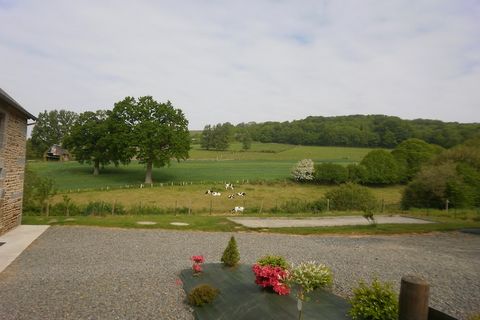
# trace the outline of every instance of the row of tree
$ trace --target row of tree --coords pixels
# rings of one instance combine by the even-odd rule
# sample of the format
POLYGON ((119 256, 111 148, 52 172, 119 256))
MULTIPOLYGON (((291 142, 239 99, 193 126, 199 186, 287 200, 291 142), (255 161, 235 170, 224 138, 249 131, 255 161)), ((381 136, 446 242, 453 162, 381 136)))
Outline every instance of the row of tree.
POLYGON ((170 101, 159 103, 150 96, 137 98, 127 97, 123 100, 115 103, 113 110, 99 110, 95 112, 88 111, 78 115, 72 112, 62 110, 40 113, 37 123, 32 131, 31 144, 30 148, 36 153, 42 153, 54 144, 60 144, 71 152, 77 161, 93 165, 93 174, 98 175, 102 166, 109 164, 126 164, 135 158, 146 165, 146 172, 145 183, 152 183, 152 170, 153 166, 161 167, 167 165, 172 158, 179 160, 188 158, 188 154, 190 147, 190 138, 188 128, 188 122, 181 110, 174 108, 170 101))
POLYGON ((252 141, 251 136, 246 128, 237 128, 230 123, 228 121, 227 123, 214 125, 206 125, 200 136, 200 144, 203 149, 210 150, 226 150, 232 142, 236 141, 242 143, 242 149, 246 150, 250 149, 252 141))
POLYGON ((418 139, 409 139, 401 143, 391 152, 384 150, 374 150, 368 153, 360 163, 346 166, 333 163, 324 163, 314 164, 312 160, 304 159, 297 164, 292 171, 294 179, 298 181, 328 184, 341 184, 349 182, 371 185, 386 185, 402 183, 407 184, 402 199, 402 207, 408 209, 413 207, 420 208, 443 208, 448 205, 460 208, 480 207, 480 137, 467 140, 462 144, 447 150, 418 139))
POLYGON ((394 150, 390 151, 379 149, 370 151, 362 160, 359 164, 351 164, 347 166, 333 163, 323 163, 313 164, 313 162, 301 162, 294 170, 293 175, 295 180, 308 180, 323 184, 338 184, 348 182, 352 182, 370 185, 388 185, 408 182, 414 177, 423 165, 442 152, 443 148, 435 145, 429 144, 422 140, 418 139, 408 139, 399 144, 394 150), (299 166, 304 168, 299 172, 304 172, 302 176, 297 173, 299 166), (310 175, 304 173, 311 172, 310 175))
POLYGON ((324 117, 312 116, 304 119, 288 122, 241 123, 236 126, 229 125, 229 130, 234 134, 238 131, 248 131, 250 138, 255 141, 270 143, 283 143, 299 145, 338 146, 365 147, 377 147, 394 148, 403 141, 411 138, 415 138, 447 148, 457 145, 470 138, 480 131, 480 124, 462 124, 454 122, 445 122, 434 120, 404 120, 397 117, 381 115, 353 115, 349 116, 324 117))

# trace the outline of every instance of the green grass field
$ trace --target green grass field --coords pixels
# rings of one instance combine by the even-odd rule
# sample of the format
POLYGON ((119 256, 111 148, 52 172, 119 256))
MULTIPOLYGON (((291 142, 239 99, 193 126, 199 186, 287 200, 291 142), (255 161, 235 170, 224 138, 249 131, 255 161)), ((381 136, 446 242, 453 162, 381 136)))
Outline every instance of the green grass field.
POLYGON ((289 161, 294 162, 308 158, 318 162, 352 163, 361 161, 366 154, 373 149, 367 148, 339 147, 303 146, 297 146, 285 144, 267 143, 253 143, 250 150, 246 151, 241 150, 241 144, 237 143, 230 145, 229 149, 225 151, 209 151, 201 149, 199 145, 193 145, 190 154, 190 159, 199 160, 250 160, 289 161))
MULTIPOLYGON (((153 174, 153 179, 156 184, 173 182, 178 183, 186 182, 191 183, 211 183, 227 181, 237 183, 249 181, 267 181, 278 180, 282 181, 289 178, 291 169, 297 161, 308 157, 318 162, 334 162, 342 164, 347 164, 360 161, 371 149, 357 148, 296 146, 281 144, 270 144, 254 143, 251 150, 247 152, 240 152, 241 144, 232 144, 229 150, 220 152, 200 150, 198 144, 190 151, 190 159, 179 163, 173 161, 169 167, 155 168, 153 174)), ((49 177, 55 180, 57 188, 64 191, 83 189, 89 189, 116 188, 128 185, 140 185, 144 180, 145 166, 135 161, 126 166, 106 166, 99 176, 93 177, 91 166, 73 161, 63 163, 33 161, 28 163, 28 167, 40 176, 49 177)))
MULTIPOLYGON (((234 192, 230 190, 225 192, 223 184, 211 184, 205 185, 197 184, 181 186, 175 185, 167 185, 160 187, 135 188, 97 191, 74 192, 67 194, 76 205, 84 205, 90 202, 105 202, 111 204, 121 205, 128 211, 133 208, 144 207, 157 208, 172 212, 177 208, 189 208, 193 214, 202 214, 206 213, 223 214, 228 213, 236 206, 244 206, 248 212, 271 212, 274 208, 291 212, 305 212, 303 208, 305 203, 321 199, 332 186, 322 186, 305 184, 285 183, 255 184, 242 184, 237 186, 234 192), (219 198, 204 194, 206 190, 212 188, 223 193, 219 198), (236 192, 246 192, 246 196, 228 199, 227 195, 236 192)), ((391 207, 399 203, 403 186, 393 186, 381 188, 372 188, 373 192, 379 201, 383 199, 386 206, 391 207)), ((63 193, 54 197, 52 204, 63 202, 63 193)))

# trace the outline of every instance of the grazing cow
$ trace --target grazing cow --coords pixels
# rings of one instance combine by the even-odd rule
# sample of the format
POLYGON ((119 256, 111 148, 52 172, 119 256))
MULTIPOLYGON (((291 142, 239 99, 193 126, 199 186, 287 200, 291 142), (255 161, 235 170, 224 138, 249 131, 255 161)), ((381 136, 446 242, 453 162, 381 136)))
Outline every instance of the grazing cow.
POLYGON ((233 184, 231 183, 226 183, 225 186, 225 190, 229 190, 227 189, 233 190, 234 188, 233 184))
POLYGON ((230 194, 229 196, 228 194, 228 199, 234 199, 235 197, 235 195, 234 194, 230 194))
POLYGON ((238 192, 237 195, 242 197, 247 195, 246 194, 245 192, 244 192, 238 192))
POLYGON ((236 213, 243 212, 244 212, 244 207, 238 206, 236 206, 236 208, 235 206, 233 210, 232 208, 232 212, 236 213))
POLYGON ((206 191, 205 194, 209 194, 213 196, 221 196, 221 193, 219 192, 214 191, 210 189, 206 191))

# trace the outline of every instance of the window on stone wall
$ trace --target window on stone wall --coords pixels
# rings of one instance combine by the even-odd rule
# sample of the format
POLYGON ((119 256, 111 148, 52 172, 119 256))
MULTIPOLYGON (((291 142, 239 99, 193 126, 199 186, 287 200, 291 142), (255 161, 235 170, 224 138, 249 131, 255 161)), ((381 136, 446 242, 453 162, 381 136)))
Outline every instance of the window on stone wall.
POLYGON ((6 119, 6 118, 5 114, 0 112, 0 149, 1 149, 4 147, 5 139, 6 123, 5 125, 6 119))

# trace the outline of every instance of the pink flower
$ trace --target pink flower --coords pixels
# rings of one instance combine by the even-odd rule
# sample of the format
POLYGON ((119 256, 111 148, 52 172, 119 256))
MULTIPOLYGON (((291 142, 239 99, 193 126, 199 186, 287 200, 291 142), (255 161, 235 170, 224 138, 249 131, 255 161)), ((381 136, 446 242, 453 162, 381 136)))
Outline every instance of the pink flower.
POLYGON ((192 256, 191 259, 193 262, 198 263, 204 263, 205 260, 203 256, 202 255, 198 255, 196 256, 192 256))
POLYGON ((289 294, 290 288, 284 283, 288 278, 289 274, 288 271, 280 267, 275 267, 267 265, 263 266, 256 264, 252 266, 252 270, 256 276, 255 283, 264 288, 272 288, 272 290, 280 295, 284 295, 289 294))
POLYGON ((201 265, 197 264, 194 264, 192 267, 194 272, 197 273, 198 273, 202 272, 202 268, 201 265))

